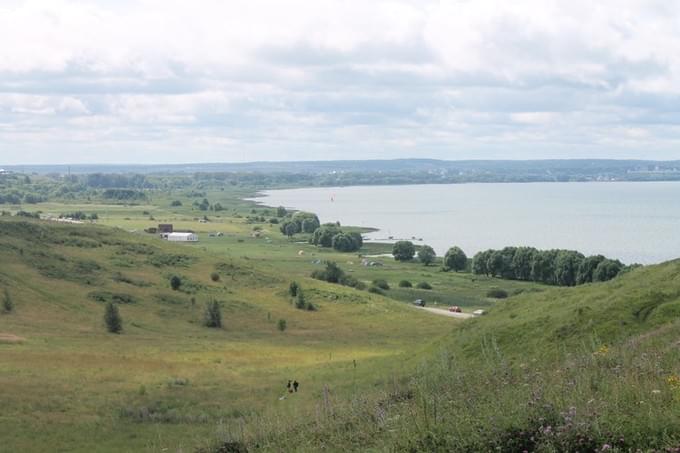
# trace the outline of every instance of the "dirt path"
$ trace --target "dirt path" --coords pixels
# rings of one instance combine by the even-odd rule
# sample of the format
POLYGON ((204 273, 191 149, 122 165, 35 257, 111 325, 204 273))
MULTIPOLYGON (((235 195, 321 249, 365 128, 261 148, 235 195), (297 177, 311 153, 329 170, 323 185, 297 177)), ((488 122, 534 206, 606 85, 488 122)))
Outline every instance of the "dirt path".
POLYGON ((463 313, 451 312, 446 309, 442 309, 429 307, 414 307, 416 308, 430 312, 438 315, 445 316, 462 319, 467 319, 475 316, 470 313, 463 313))

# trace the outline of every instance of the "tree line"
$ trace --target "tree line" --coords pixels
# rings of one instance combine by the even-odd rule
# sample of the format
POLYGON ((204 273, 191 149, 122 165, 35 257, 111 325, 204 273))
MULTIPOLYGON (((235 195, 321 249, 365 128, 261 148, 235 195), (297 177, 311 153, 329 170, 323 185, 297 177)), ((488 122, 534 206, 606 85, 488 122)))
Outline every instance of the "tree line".
MULTIPOLYGON (((284 234, 289 237, 299 233, 306 233, 311 234, 309 242, 320 247, 333 248, 341 252, 353 252, 359 250, 363 245, 363 239, 360 233, 343 231, 338 223, 328 223, 321 225, 319 219, 315 214, 306 212, 297 212, 291 215, 287 215, 280 223, 280 231, 284 234)), ((285 213, 285 209, 279 207, 278 214, 285 213)))
POLYGON ((602 255, 586 256, 576 251, 570 250, 541 250, 531 247, 506 247, 500 250, 491 249, 477 253, 473 258, 472 265, 472 273, 477 274, 516 280, 540 282, 545 284, 563 286, 573 286, 587 283, 611 280, 624 270, 625 266, 618 260, 609 259, 602 255))

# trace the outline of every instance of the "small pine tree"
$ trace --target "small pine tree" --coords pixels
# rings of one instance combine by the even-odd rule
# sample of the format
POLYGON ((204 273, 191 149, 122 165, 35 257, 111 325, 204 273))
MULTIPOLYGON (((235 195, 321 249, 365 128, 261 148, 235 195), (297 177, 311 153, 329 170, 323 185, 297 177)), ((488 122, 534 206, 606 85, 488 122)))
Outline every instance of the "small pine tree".
POLYGON ((218 282, 220 279, 220 277, 218 273, 216 272, 212 272, 210 276, 211 280, 214 282, 218 282))
POLYGON ((14 309, 14 304, 9 292, 5 287, 4 291, 4 295, 2 305, 2 309, 4 313, 11 313, 14 309))
POLYGON ((296 299, 295 304, 296 308, 300 309, 304 309, 307 307, 307 303, 303 293, 301 290, 298 290, 296 299))
POLYGON ((289 293, 291 297, 296 297, 300 288, 298 283, 294 281, 290 283, 289 289, 289 293))
POLYGON ((182 283, 180 278, 176 275, 171 277, 170 282, 171 288, 174 290, 178 290, 180 287, 182 283))
POLYGON ((107 303, 105 310, 104 319, 108 331, 112 333, 120 333, 122 330, 122 319, 119 313, 118 307, 111 302, 107 303))
POLYGON ((278 330, 282 332, 286 330, 287 326, 286 320, 284 319, 279 319, 278 324, 277 323, 278 330))
POLYGON ((206 306, 204 317, 204 326, 212 328, 222 328, 222 321, 221 310, 219 302, 215 300, 209 302, 206 306))

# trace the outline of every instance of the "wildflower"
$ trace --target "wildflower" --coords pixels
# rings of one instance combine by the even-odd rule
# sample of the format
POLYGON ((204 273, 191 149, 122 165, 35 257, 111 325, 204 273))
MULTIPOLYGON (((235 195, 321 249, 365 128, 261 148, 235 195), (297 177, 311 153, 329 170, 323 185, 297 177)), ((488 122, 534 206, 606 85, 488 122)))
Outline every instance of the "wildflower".
POLYGON ((603 345, 599 347, 593 354, 597 356, 603 356, 607 355, 609 351, 609 347, 607 345, 603 345))
POLYGON ((677 375, 672 375, 668 377, 667 377, 666 381, 669 386, 673 389, 677 389, 680 388, 680 377, 677 375))

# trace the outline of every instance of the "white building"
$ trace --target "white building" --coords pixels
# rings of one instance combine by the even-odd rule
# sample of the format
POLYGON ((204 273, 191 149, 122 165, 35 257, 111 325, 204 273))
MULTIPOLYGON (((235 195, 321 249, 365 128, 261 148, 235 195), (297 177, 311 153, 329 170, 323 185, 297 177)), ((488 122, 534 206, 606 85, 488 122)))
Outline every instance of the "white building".
POLYGON ((190 242, 194 242, 198 241, 198 237, 195 233, 185 232, 175 232, 171 233, 163 234, 163 238, 169 241, 190 242))

